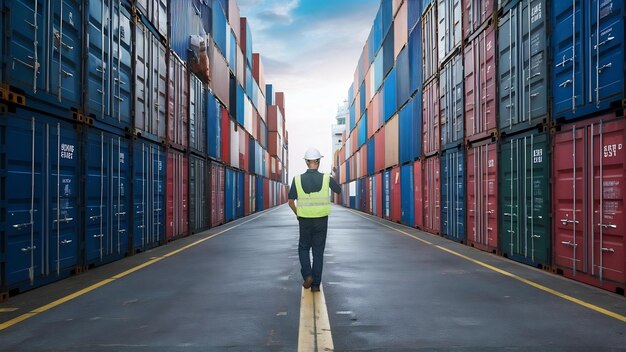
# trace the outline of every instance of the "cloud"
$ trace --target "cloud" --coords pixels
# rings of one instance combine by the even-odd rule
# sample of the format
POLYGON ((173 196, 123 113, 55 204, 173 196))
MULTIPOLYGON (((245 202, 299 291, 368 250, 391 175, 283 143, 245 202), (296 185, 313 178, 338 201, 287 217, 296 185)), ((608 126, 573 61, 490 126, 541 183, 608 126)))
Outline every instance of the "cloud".
POLYGON ((291 24, 293 21, 293 11, 298 8, 300 1, 298 0, 291 0, 287 2, 281 1, 276 2, 267 9, 263 10, 259 13, 259 19, 278 23, 291 24))

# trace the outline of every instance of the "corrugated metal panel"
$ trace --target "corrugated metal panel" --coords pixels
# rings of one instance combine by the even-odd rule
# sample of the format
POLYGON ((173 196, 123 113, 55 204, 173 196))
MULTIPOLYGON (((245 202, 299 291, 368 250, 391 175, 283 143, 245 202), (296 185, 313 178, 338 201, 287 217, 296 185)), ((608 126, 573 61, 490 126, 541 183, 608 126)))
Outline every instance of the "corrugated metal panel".
POLYGON ((167 99, 168 103, 167 112, 167 135, 168 143, 178 149, 184 150, 188 147, 189 119, 189 77, 186 69, 182 62, 173 53, 168 59, 169 67, 167 99))
POLYGON ((207 201, 209 197, 208 191, 209 187, 208 183, 209 178, 205 177, 208 175, 207 164, 205 159, 191 155, 189 158, 189 228, 191 233, 196 233, 209 227, 210 223, 210 218, 209 205, 207 201))
POLYGON ((402 194, 401 173, 401 169, 398 165, 391 170, 390 178, 390 219, 396 222, 400 222, 402 218, 402 194))
POLYGON ((626 288, 626 241, 624 205, 626 162, 623 147, 626 143, 626 121, 622 118, 613 121, 611 114, 563 126, 560 132, 555 135, 553 141, 552 175, 553 185, 553 228, 554 263, 568 277, 613 291, 626 288))
POLYGON ((168 6, 169 0, 136 0, 135 3, 137 8, 146 18, 153 27, 157 30, 159 34, 165 38, 167 38, 168 32, 168 6))
POLYGON ((388 31, 393 30, 392 22, 393 20, 393 15, 392 0, 381 0, 380 11, 381 11, 382 27, 382 32, 383 38, 388 31))
POLYGON ((394 21, 394 57, 397 58, 400 52, 404 47, 408 40, 408 23, 407 2, 403 1, 394 21))
POLYGON ((390 71, 393 67, 395 62, 394 49, 394 29, 395 28, 391 27, 385 38, 383 42, 382 53, 383 57, 382 70, 383 68, 382 74, 384 78, 390 71))
POLYGON ((423 152, 426 155, 431 155, 438 152, 440 147, 439 114, 439 95, 438 78, 429 83, 424 87, 422 108, 423 112, 422 116, 423 120, 422 138, 423 152))
MULTIPOLYGON (((108 7, 103 0, 89 2, 88 13, 88 27, 85 58, 86 72, 86 84, 82 85, 82 81, 74 88, 84 91, 85 113, 94 115, 96 120, 125 129, 131 126, 132 90, 132 33, 130 21, 130 13, 118 3, 112 4, 114 16, 105 14, 108 7), (112 53, 110 47, 116 48, 112 53)), ((74 52, 79 50, 75 47, 74 52)))
POLYGON ((496 0, 462 0, 463 14, 463 39, 467 39, 481 27, 481 25, 491 19, 494 11, 496 0))
POLYGON ((410 34, 415 28, 419 28, 418 23, 420 19, 422 12, 422 0, 406 0, 407 5, 408 19, 408 30, 410 34))
POLYGON ((385 151, 386 147, 385 130, 385 125, 375 134, 374 140, 375 139, 376 152, 375 159, 375 171, 382 171, 385 167, 385 151))
POLYGON ((372 138, 368 141, 367 146, 367 173, 368 175, 372 175, 375 173, 376 169, 376 145, 375 141, 376 142, 375 138, 372 138))
POLYGON ((227 168, 225 170, 225 186, 224 217, 224 222, 228 222, 236 219, 237 192, 237 172, 231 169, 227 168))
POLYGON ((212 17, 212 9, 204 4, 204 0, 192 0, 190 5, 190 0, 169 0, 169 8, 168 6, 170 29, 169 44, 172 50, 176 52, 184 61, 188 60, 190 52, 190 37, 194 36, 198 39, 204 39, 207 33, 204 29, 202 19, 203 15, 212 17))
POLYGON ((166 153, 164 148, 155 143, 140 139, 135 139, 133 143, 133 230, 133 250, 142 251, 157 246, 165 240, 165 202, 166 180, 166 153))
POLYGON ((374 214, 377 216, 382 217, 383 213, 383 198, 382 175, 383 174, 379 173, 374 176, 373 188, 373 192, 372 190, 374 200, 373 201, 375 205, 374 214))
POLYGON ((440 216, 441 212, 440 201, 440 160, 438 156, 432 156, 422 161, 422 182, 423 216, 423 230, 436 234, 439 234, 440 230, 440 216))
POLYGON ((402 166, 400 179, 401 185, 401 222, 409 226, 414 227, 415 225, 415 221, 414 176, 414 168, 413 164, 409 164, 402 166))
MULTIPOLYGON (((422 30, 421 25, 417 25, 410 35, 408 41, 409 63, 409 78, 410 84, 409 95, 412 95, 419 90, 421 94, 422 83, 422 71, 423 67, 422 58, 422 45, 421 36, 422 30)), ((410 0, 414 2, 418 0, 410 0)))
POLYGON ((395 69, 397 73, 397 83, 396 90, 397 94, 396 99, 396 105, 398 108, 403 106, 405 102, 409 99, 411 95, 410 88, 410 81, 411 77, 410 72, 410 68, 409 53, 406 47, 398 56, 395 69))
POLYGON ((548 134, 531 132, 502 140, 500 144, 499 176, 500 184, 499 192, 500 212, 500 221, 499 241, 502 252, 509 258, 535 266, 546 267, 551 266, 551 247, 550 208, 551 203, 550 192, 550 147, 548 134))
POLYGON ((470 147, 467 152, 467 185, 466 189, 467 195, 467 240, 469 245, 485 251, 494 252, 498 250, 498 238, 497 234, 498 218, 498 172, 497 143, 492 143, 470 147))
POLYGON ((391 170, 387 170, 382 172, 382 217, 389 219, 391 215, 391 170))
POLYGON ((413 161, 421 155, 421 135, 422 127, 420 117, 421 119, 421 103, 417 108, 415 105, 418 101, 420 104, 422 100, 414 98, 407 103, 399 113, 399 162, 402 163, 413 161))
MULTIPOLYGON (((614 104, 621 108, 625 87, 624 68, 625 2, 617 0, 600 0, 584 1, 576 0, 571 2, 553 1, 551 7, 552 36, 551 41, 554 65, 552 69, 552 108, 553 118, 573 119, 605 109, 614 104)), ((530 10, 534 14, 539 11, 531 20, 544 21, 545 12, 539 3, 530 10)))
POLYGON ((462 39, 462 7, 461 0, 438 0, 438 7, 437 11, 438 15, 438 53, 439 63, 441 64, 447 61, 447 57, 451 54, 460 46, 462 39))
POLYGON ((385 127, 384 131, 385 137, 385 147, 384 151, 385 157, 385 168, 391 167, 397 165, 399 161, 399 130, 398 132, 399 123, 398 125, 399 119, 397 113, 393 118, 389 120, 385 127))
POLYGON ((230 164, 231 154, 231 143, 230 138, 231 132, 231 121, 227 110, 222 106, 220 107, 221 113, 221 160, 226 164, 230 164))
POLYGON ((465 187, 466 183, 465 178, 465 150, 461 148, 453 148, 443 152, 441 158, 441 234, 445 237, 458 242, 463 242, 466 240, 465 197, 465 187))
POLYGON ((221 106, 219 102, 208 89, 206 92, 206 115, 207 121, 206 125, 207 137, 207 145, 206 149, 209 156, 215 159, 220 160, 222 156, 221 125, 221 106))
POLYGON ((225 186, 225 171, 223 166, 215 162, 210 162, 209 172, 210 172, 210 212, 210 217, 211 221, 210 226, 214 227, 224 223, 224 218, 225 186))
POLYGON ((396 93, 396 71, 394 67, 385 80, 384 89, 384 113, 385 121, 389 120, 396 112, 397 110, 396 102, 397 104, 396 93))
POLYGON ((239 157, 239 150, 240 146, 239 139, 240 138, 239 129, 234 121, 229 121, 230 139, 230 160, 229 165, 235 168, 240 168, 239 162, 240 158, 239 157))
MULTIPOLYGON (((487 138, 496 132, 497 123, 496 106, 496 86, 495 33, 494 26, 489 26, 466 45, 464 53, 465 67, 465 94, 466 98, 465 111, 465 132, 467 140, 472 141, 487 138)), ((506 69, 507 64, 498 66, 502 74, 506 69)), ((500 106, 508 103, 500 99, 500 106)), ((504 94, 501 88, 500 95, 504 94)), ((501 74, 500 79, 504 78, 501 74)))
POLYGON ((134 84, 135 88, 134 101, 135 112, 134 119, 134 125, 137 134, 158 142, 164 140, 166 136, 166 102, 167 72, 166 49, 142 23, 136 23, 135 27, 134 70, 134 84))
POLYGON ((188 158, 183 153, 170 149, 167 156, 166 197, 166 223, 165 230, 167 241, 190 234, 189 233, 189 220, 188 197, 189 169, 188 158))
POLYGON ((419 159, 412 164, 414 173, 413 177, 414 181, 413 185, 414 199, 414 203, 417 205, 413 207, 415 212, 414 218, 415 224, 418 228, 423 228, 423 192, 422 163, 419 159))
POLYGON ((66 276, 78 263, 78 252, 81 212, 79 206, 80 175, 82 164, 82 146, 77 132, 71 124, 41 115, 28 113, 29 114, 5 114, 0 121, 0 134, 2 139, 4 176, 2 181, 6 183, 6 190, 1 194, 3 204, 2 217, 6 223, 3 236, 5 249, 5 284, 10 289, 22 286, 29 287, 33 285, 38 286, 50 280, 57 280, 59 276, 66 276))
POLYGON ((85 265, 98 264, 125 256, 128 252, 130 237, 132 233, 130 220, 132 204, 131 189, 132 179, 130 153, 130 141, 122 136, 108 133, 95 129, 89 129, 86 133, 86 140, 84 161, 85 179, 84 197, 85 211, 84 215, 85 251, 85 265))
POLYGON ((463 88, 464 84, 463 69, 463 58, 461 54, 457 54, 450 59, 442 68, 440 72, 439 89, 440 105, 439 103, 440 113, 440 117, 441 149, 448 147, 455 146, 463 142, 465 133, 464 126, 464 95, 463 88))
MULTIPOLYGON (((216 112, 215 101, 207 103, 207 94, 202 83, 194 74, 190 74, 189 97, 189 141, 190 149, 204 155, 207 151, 207 123, 208 121, 213 129, 210 134, 215 138, 215 120, 206 119, 208 115, 215 119, 216 112), (211 104, 212 111, 207 113, 207 107, 211 104)), ((211 147, 215 148, 215 145, 211 147)))
POLYGON ((224 57, 228 56, 227 46, 229 31, 226 30, 228 26, 225 11, 228 11, 218 6, 214 6, 212 13, 212 27, 211 36, 224 57))
POLYGON ((82 87, 81 65, 82 61, 83 26, 81 16, 72 16, 81 13, 81 1, 70 0, 62 2, 51 2, 44 6, 39 2, 27 1, 4 1, 6 11, 3 15, 6 20, 3 30, 5 50, 2 60, 3 66, 2 76, 5 83, 23 90, 27 96, 26 104, 30 107, 47 112, 53 112, 57 115, 70 118, 69 109, 73 107, 80 110, 82 87))
POLYGON ((438 71, 438 47, 437 24, 437 6, 430 6, 426 11, 421 20, 421 43, 422 51, 423 73, 423 81, 426 82, 432 77, 436 75, 438 71))
MULTIPOLYGON (((543 122, 548 112, 548 73, 547 69, 548 57, 547 18, 545 6, 546 2, 537 0, 531 2, 525 1, 506 12, 499 21, 498 46, 499 104, 499 129, 507 134, 534 127, 543 122)), ((559 70, 557 66, 553 69, 559 70)))
POLYGON ((219 52, 216 46, 211 45, 210 53, 211 71, 211 81, 209 85, 213 90, 213 94, 228 108, 230 108, 230 80, 228 68, 225 58, 219 52))

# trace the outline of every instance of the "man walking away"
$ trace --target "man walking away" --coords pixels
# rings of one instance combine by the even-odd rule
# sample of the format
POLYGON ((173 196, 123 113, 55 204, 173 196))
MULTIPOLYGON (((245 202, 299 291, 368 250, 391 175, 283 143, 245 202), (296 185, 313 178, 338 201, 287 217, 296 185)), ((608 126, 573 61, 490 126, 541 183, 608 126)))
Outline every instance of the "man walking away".
POLYGON ((299 242, 298 251, 301 268, 301 273, 304 281, 303 288, 311 288, 311 292, 319 292, 322 275, 323 259, 327 232, 328 218, 330 211, 330 190, 336 193, 341 193, 341 188, 330 174, 321 174, 318 170, 322 156, 316 148, 311 148, 306 151, 304 158, 308 168, 307 172, 294 177, 289 193, 289 205, 298 218, 299 224, 299 242), (309 253, 312 248, 313 260, 312 266, 309 253))

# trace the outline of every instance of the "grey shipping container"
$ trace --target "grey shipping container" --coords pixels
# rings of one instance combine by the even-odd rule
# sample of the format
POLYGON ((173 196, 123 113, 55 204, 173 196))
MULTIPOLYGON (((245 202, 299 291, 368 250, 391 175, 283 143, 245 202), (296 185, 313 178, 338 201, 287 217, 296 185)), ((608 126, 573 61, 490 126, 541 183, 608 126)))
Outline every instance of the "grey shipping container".
POLYGON ((208 192, 209 187, 208 183, 210 179, 208 176, 207 163, 206 159, 191 155, 189 158, 189 202, 189 223, 191 233, 196 233, 209 227, 210 223, 210 216, 208 200, 208 192))
POLYGON ((545 0, 522 1, 502 14, 499 22, 498 45, 499 123, 500 131, 506 134, 514 133, 534 127, 544 122, 548 112, 548 81, 547 61, 548 57, 547 44, 547 21, 545 0))
POLYGON ((439 63, 443 64, 454 51, 459 48, 462 40, 462 7, 461 0, 438 0, 437 12, 438 24, 437 28, 438 48, 438 53, 439 63))
POLYGON ((194 74, 190 74, 189 103, 189 144, 191 152, 196 152, 202 155, 206 154, 207 150, 207 121, 206 114, 207 105, 206 101, 207 97, 206 91, 203 84, 194 74))
POLYGON ((443 151, 440 161, 441 171, 441 234, 445 237, 458 242, 464 242, 466 239, 466 224, 465 211, 466 207, 465 196, 466 183, 465 176, 466 165, 465 164, 465 148, 453 148, 443 151))
POLYGON ((421 18, 421 35, 423 71, 423 82, 426 83, 438 72, 437 46, 437 6, 430 6, 421 18))
POLYGON ((551 224, 549 220, 551 203, 550 190, 550 147, 548 134, 531 132, 502 140, 500 145, 499 178, 500 227, 499 234, 499 243, 503 254, 511 259, 538 267, 545 267, 550 265, 551 251, 551 224))
POLYGON ((441 147, 443 149, 463 142, 464 136, 464 86, 463 57, 461 54, 457 54, 443 66, 440 72, 439 87, 439 96, 441 147))

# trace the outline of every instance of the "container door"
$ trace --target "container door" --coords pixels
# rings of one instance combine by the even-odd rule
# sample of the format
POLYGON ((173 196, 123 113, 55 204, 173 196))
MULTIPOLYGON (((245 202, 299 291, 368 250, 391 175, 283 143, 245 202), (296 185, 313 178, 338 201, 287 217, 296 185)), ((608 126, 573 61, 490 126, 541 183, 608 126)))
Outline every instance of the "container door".
POLYGON ((462 141, 464 136, 463 120, 464 118, 463 87, 464 83, 463 78, 463 56, 459 54, 454 56, 449 62, 444 65, 440 73, 439 88, 439 97, 441 140, 441 146, 449 146, 462 141))
POLYGON ((88 135, 86 149, 86 169, 85 202, 86 207, 85 222, 85 255, 88 263, 100 262, 110 255, 120 256, 127 253, 130 231, 129 227, 130 211, 130 181, 129 176, 130 166, 127 162, 129 155, 129 142, 121 136, 110 135, 93 129, 88 135))
POLYGON ((388 170, 383 172, 383 216, 386 218, 390 218, 391 212, 391 193, 390 186, 391 176, 391 172, 388 170))
POLYGON ((439 234, 440 230, 440 162, 439 157, 435 156, 424 160, 423 181, 423 192, 424 222, 424 226, 428 231, 439 234))
POLYGON ((400 222, 402 217, 401 206, 401 171, 400 167, 395 167, 391 172, 391 218, 393 221, 400 222))
POLYGON ((489 144, 470 148, 467 157, 467 206, 468 212, 467 219, 468 233, 467 237, 469 244, 485 251, 495 251, 498 245, 497 236, 497 155, 496 144, 489 144))
POLYGON ((401 219, 402 223, 412 227, 415 226, 415 210, 414 187, 414 172, 412 164, 402 166, 401 172, 401 219))
POLYGON ((11 186, 6 189, 7 209, 7 285, 14 286, 21 284, 36 284, 50 275, 59 276, 77 265, 79 219, 80 211, 78 207, 80 159, 80 145, 77 134, 71 126, 57 122, 34 117, 27 119, 11 116, 4 128, 3 137, 7 146, 6 163, 7 167, 6 184, 11 186))
POLYGON ((137 140, 134 147, 133 166, 133 188, 134 206, 133 245, 136 250, 144 250, 159 245, 164 238, 165 212, 165 179, 166 175, 164 150, 157 145, 144 141, 137 140))
POLYGON ((465 181, 464 176, 465 164, 463 150, 449 150, 442 156, 441 167, 441 201, 442 207, 441 214, 442 234, 446 237, 459 242, 465 240, 465 181))
POLYGON ((413 188, 414 190, 415 216, 414 218, 416 226, 421 228, 423 225, 423 207, 424 207, 422 194, 423 190, 422 171, 422 162, 418 160, 413 164, 414 172, 414 179, 413 188))
MULTIPOLYGON (((497 79, 496 75, 495 36, 494 26, 489 26, 470 42, 466 45, 464 58, 465 92, 466 99, 465 112, 466 140, 478 140, 488 136, 495 131, 497 122, 496 105, 496 91, 497 79)), ((505 72, 500 77, 501 86, 505 87, 500 91, 504 96, 505 101, 501 103, 510 107, 503 113, 508 117, 512 112, 509 100, 515 96, 513 91, 514 87, 510 87, 511 81, 515 79, 514 74, 510 69, 517 59, 513 57, 509 57, 499 64, 498 69, 505 72)), ((509 37, 507 31, 499 37, 508 44, 501 43, 500 45, 511 45, 508 41, 516 39, 509 37)), ((502 31, 511 30, 506 26, 501 26, 502 31)), ((509 46, 504 46, 510 50, 509 46)))
POLYGON ((375 184, 376 192, 376 210, 375 215, 381 217, 383 217, 384 207, 384 201, 383 184, 382 179, 383 181, 383 175, 382 173, 378 173, 375 177, 375 181, 376 185, 375 184))

